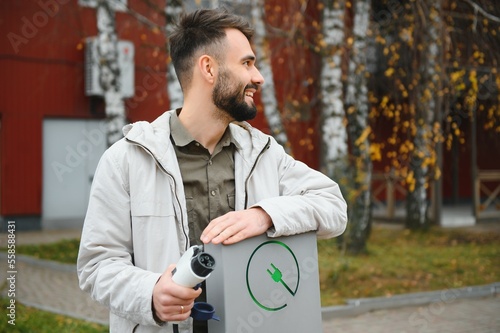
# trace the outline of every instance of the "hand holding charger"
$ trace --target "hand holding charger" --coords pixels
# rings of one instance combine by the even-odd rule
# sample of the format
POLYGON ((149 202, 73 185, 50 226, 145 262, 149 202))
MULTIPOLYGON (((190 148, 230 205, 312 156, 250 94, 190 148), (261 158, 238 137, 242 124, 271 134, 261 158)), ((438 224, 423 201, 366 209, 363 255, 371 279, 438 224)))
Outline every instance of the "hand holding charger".
MULTIPOLYGON (((172 273, 172 280, 176 283, 182 286, 197 289, 204 280, 209 277, 215 266, 215 260, 213 256, 203 251, 203 246, 199 245, 196 245, 191 247, 183 254, 172 273)), ((191 311, 191 317, 195 320, 210 320, 208 319, 220 320, 220 318, 216 316, 214 307, 207 303, 203 302, 196 302, 191 311)), ((178 329, 177 324, 174 324, 174 332, 178 329)))

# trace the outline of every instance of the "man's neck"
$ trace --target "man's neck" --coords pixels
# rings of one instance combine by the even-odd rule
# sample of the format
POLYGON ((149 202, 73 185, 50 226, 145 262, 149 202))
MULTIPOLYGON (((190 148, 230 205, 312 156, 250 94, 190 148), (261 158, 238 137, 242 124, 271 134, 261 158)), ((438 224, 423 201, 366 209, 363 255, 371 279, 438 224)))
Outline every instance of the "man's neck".
MULTIPOLYGON (((179 115, 179 119, 184 126, 194 139, 204 146, 211 154, 222 137, 229 123, 226 119, 216 119, 214 111, 199 109, 194 109, 193 106, 188 105, 184 105, 179 115)), ((212 108, 215 106, 207 106, 212 108)), ((203 106, 197 106, 201 108, 203 106)))

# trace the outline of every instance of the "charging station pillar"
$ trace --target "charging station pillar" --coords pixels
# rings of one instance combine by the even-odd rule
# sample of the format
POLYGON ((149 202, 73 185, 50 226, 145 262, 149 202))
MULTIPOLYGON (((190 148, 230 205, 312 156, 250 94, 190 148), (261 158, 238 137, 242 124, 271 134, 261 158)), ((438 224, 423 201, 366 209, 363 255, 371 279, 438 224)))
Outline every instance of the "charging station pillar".
POLYGON ((270 238, 265 235, 251 238, 229 246, 206 244, 204 250, 215 258, 216 268, 206 281, 207 301, 215 307, 216 314, 220 317, 220 321, 208 320, 209 333, 275 333, 306 332, 322 332, 321 310, 316 235, 315 231, 302 234, 276 238, 270 238))

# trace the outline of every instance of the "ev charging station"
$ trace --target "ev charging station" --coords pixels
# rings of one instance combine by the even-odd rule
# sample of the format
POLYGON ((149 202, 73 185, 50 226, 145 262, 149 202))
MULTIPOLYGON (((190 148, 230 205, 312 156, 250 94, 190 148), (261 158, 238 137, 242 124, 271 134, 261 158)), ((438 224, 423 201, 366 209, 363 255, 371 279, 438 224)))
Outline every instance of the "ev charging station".
POLYGON ((322 328, 316 232, 276 238, 270 238, 265 235, 251 238, 229 246, 206 244, 205 251, 213 256, 218 265, 206 281, 207 295, 207 302, 213 305, 220 321, 208 320, 208 329, 209 333, 278 333, 301 332, 321 332, 322 328))

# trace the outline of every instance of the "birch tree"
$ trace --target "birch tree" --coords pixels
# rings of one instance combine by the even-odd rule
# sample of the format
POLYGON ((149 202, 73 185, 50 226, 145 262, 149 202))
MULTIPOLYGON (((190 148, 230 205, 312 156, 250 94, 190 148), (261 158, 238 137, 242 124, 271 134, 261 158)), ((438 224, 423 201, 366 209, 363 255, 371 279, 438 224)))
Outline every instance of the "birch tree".
POLYGON ((408 184, 408 191, 406 201, 406 227, 412 229, 426 229, 429 225, 428 211, 429 203, 428 195, 429 175, 435 165, 435 144, 433 138, 433 131, 437 102, 439 97, 440 83, 441 68, 439 59, 442 55, 440 38, 441 20, 441 1, 423 0, 415 3, 418 20, 415 31, 419 33, 414 40, 422 47, 417 47, 414 54, 415 74, 420 81, 416 87, 413 95, 415 99, 410 108, 415 108, 415 121, 412 125, 411 131, 414 137, 413 142, 414 148, 411 153, 410 158, 409 173, 406 180, 408 184), (422 53, 419 57, 420 49, 422 49, 422 53))
POLYGON ((371 129, 369 123, 369 109, 366 64, 367 40, 369 31, 370 13, 371 7, 370 0, 356 0, 353 5, 354 17, 351 56, 349 62, 345 100, 345 108, 347 116, 347 127, 352 156, 351 172, 353 191, 348 194, 349 214, 349 220, 347 238, 347 248, 349 252, 355 253, 364 252, 366 248, 366 242, 371 229, 371 187, 372 167, 369 136, 371 129))
MULTIPOLYGON (((342 59, 345 49, 345 18, 346 10, 344 1, 324 1, 322 13, 322 33, 318 43, 323 51, 322 64, 320 79, 321 113, 321 134, 322 144, 321 167, 326 175, 338 182, 345 197, 349 200, 349 195, 352 191, 352 186, 347 138, 346 121, 344 106, 344 88, 342 64, 342 59)), ((345 236, 340 236, 339 241, 345 245, 345 236)))
POLYGON ((98 0, 96 9, 98 34, 97 37, 97 52, 100 63, 100 67, 99 82, 104 92, 107 132, 106 134, 108 147, 122 137, 122 128, 125 124, 126 120, 124 103, 120 88, 120 69, 118 59, 118 40, 116 32, 115 12, 113 7, 109 0, 98 0))
POLYGON ((344 22, 345 10, 345 2, 339 1, 334 3, 330 1, 325 1, 323 5, 322 35, 319 43, 325 51, 324 53, 320 81, 322 108, 322 122, 321 126, 322 132, 322 167, 327 175, 338 182, 341 186, 345 185, 345 179, 349 169, 348 158, 347 133, 345 126, 345 116, 343 98, 342 63, 343 48, 345 36, 344 32, 345 26, 344 22))
POLYGON ((262 101, 264 113, 272 134, 275 139, 283 146, 288 153, 290 153, 290 145, 281 118, 276 97, 274 78, 270 58, 270 51, 267 45, 266 38, 266 30, 263 16, 264 4, 264 0, 252 1, 251 13, 255 34, 253 40, 254 48, 259 60, 258 67, 265 81, 265 89, 261 90, 262 101))
MULTIPOLYGON (((183 103, 183 93, 170 57, 167 66, 167 87, 170 103, 170 109, 181 107, 183 103)), ((184 10, 181 0, 167 0, 165 9, 166 21, 166 27, 167 39, 172 32, 176 20, 177 20, 184 10)))

